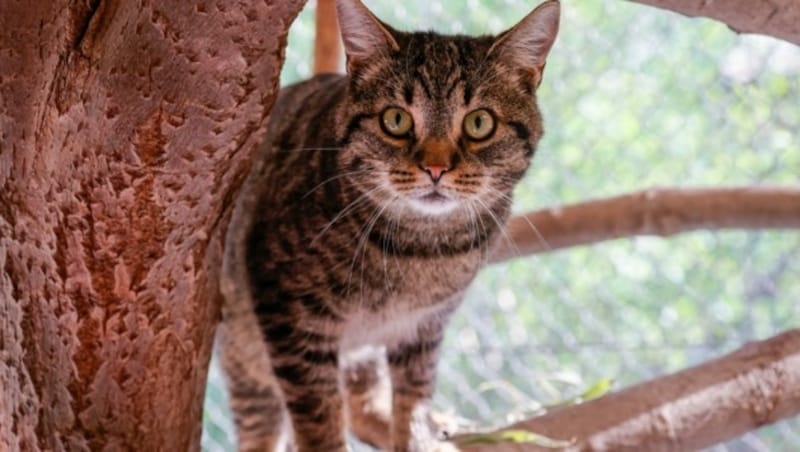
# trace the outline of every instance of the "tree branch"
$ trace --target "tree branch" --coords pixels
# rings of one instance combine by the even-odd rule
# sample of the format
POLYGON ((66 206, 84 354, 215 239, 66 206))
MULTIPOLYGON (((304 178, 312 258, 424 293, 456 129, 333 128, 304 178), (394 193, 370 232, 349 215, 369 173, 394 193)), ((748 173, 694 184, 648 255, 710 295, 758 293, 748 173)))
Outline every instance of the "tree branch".
POLYGON ((509 221, 506 229, 508 237, 502 236, 492 254, 491 262, 498 262, 524 255, 544 252, 624 237, 643 235, 667 236, 700 229, 710 230, 731 229, 779 229, 800 228, 800 187, 751 186, 707 189, 693 188, 657 188, 609 198, 584 202, 567 206, 544 209, 513 217, 509 221))
MULTIPOLYGON (((747 344, 734 353, 675 374, 640 384, 610 395, 579 405, 572 406, 511 426, 559 439, 576 439, 572 451, 619 450, 649 450, 668 451, 697 450, 736 437, 754 429, 800 413, 800 330, 791 330, 764 341, 747 344)), ((501 452, 538 450, 530 446, 494 444, 490 446, 463 446, 464 452, 501 452)))
POLYGON ((628 0, 669 10, 691 17, 706 17, 720 21, 726 24, 737 33, 756 33, 770 35, 800 45, 800 4, 794 0, 737 0, 719 1, 695 0, 628 0))
POLYGON ((316 13, 316 29, 314 47, 314 71, 316 74, 323 73, 335 73, 340 71, 342 56, 342 45, 339 31, 335 6, 335 0, 317 0, 316 13))

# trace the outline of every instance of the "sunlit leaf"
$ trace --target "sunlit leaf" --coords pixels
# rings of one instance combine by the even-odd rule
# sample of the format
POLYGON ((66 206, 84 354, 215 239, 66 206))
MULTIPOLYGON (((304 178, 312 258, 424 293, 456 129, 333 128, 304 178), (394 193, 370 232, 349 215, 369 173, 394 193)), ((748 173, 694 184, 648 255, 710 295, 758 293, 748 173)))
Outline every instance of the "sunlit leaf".
POLYGON ((583 401, 586 401, 598 398, 608 393, 611 388, 613 384, 613 380, 607 378, 598 381, 578 397, 583 401))
POLYGON ((487 444, 500 444, 504 443, 525 444, 530 444, 542 447, 555 449, 569 447, 575 443, 574 438, 568 441, 555 439, 529 431, 520 429, 508 429, 495 432, 467 435, 455 441, 460 445, 487 444))

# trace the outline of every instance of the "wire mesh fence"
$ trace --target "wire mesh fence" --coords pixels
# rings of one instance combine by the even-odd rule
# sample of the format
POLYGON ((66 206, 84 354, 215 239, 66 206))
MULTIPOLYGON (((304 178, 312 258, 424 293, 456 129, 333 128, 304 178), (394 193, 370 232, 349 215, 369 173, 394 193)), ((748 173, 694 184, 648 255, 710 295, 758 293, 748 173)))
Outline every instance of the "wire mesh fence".
MULTIPOLYGON (((597 381, 610 378, 620 388, 711 359, 743 344, 799 325, 800 310, 800 232, 698 232, 670 239, 650 238, 627 239, 518 259, 483 270, 449 329, 440 366, 436 407, 485 424, 504 422, 574 396, 597 381)), ((620 193, 653 186, 798 183, 800 176, 800 48, 762 36, 738 36, 718 22, 686 18, 629 2, 591 0, 563 2, 562 30, 548 63, 539 97, 547 129, 531 170, 517 191, 515 210, 522 211, 620 193)), ((423 28, 448 33, 498 32, 513 24, 538 3, 530 0, 497 0, 381 2, 365 1, 377 15, 399 29, 423 28)), ((209 451, 236 450, 224 387, 216 361, 212 361, 205 407, 203 449, 209 451)), ((800 420, 794 418, 711 449, 721 451, 800 451, 800 420)), ((312 75, 313 7, 312 1, 292 28, 282 82, 289 83, 312 75)))

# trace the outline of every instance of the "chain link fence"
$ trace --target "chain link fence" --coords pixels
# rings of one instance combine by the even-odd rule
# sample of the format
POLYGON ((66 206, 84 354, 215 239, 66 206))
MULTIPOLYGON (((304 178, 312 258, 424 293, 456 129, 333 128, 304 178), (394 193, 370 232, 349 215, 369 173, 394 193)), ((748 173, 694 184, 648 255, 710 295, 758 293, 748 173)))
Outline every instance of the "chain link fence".
MULTIPOLYGON (((436 407, 488 425, 515 419, 545 406, 569 399, 602 379, 614 379, 616 389, 700 363, 730 351, 750 340, 761 339, 798 326, 800 317, 800 232, 698 232, 669 239, 633 238, 518 259, 483 270, 449 330, 440 367, 436 407)), ((623 1, 580 0, 563 2, 562 29, 549 61, 539 96, 547 128, 532 168, 516 193, 517 212, 657 186, 778 183, 797 184, 800 179, 800 48, 761 36, 737 36, 721 23, 689 18, 623 1)), ((535 0, 407 0, 403 2, 365 1, 378 16, 400 29, 425 28, 447 33, 496 33, 512 25, 535 6, 535 0)), ((204 418, 203 449, 209 451, 236 450, 220 369, 214 359, 210 370, 204 418)), ((711 451, 800 451, 800 419, 793 419, 751 433, 711 451)), ((292 28, 282 82, 288 83, 310 76, 314 33, 312 1, 292 28)))

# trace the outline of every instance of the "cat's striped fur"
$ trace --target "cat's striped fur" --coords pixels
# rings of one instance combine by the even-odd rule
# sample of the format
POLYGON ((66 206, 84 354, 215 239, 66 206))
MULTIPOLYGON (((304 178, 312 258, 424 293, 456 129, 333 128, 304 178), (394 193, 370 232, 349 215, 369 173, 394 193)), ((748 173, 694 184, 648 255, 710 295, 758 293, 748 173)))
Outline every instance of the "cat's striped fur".
MULTIPOLYGON (((543 130, 534 95, 558 25, 558 1, 546 2, 508 32, 496 38, 397 32, 375 19, 358 0, 339 0, 337 5, 348 61, 348 75, 323 75, 282 90, 272 114, 260 163, 251 175, 236 214, 248 219, 232 223, 226 271, 240 279, 222 284, 227 298, 223 351, 241 449, 270 450, 284 427, 292 426, 295 446, 300 452, 345 450, 346 417, 340 387, 340 353, 365 345, 385 346, 392 385, 392 443, 396 451, 429 450, 413 440, 410 427, 415 410, 432 395, 437 355, 445 324, 485 259, 509 212, 511 191, 526 170, 543 130), (469 112, 484 109, 496 123, 486 139, 470 139, 464 122, 469 112), (409 117, 414 122, 409 131, 398 138, 389 131, 409 117), (387 108, 399 108, 403 112, 386 115, 387 108)), ((486 132, 487 116, 471 126, 486 132)))

